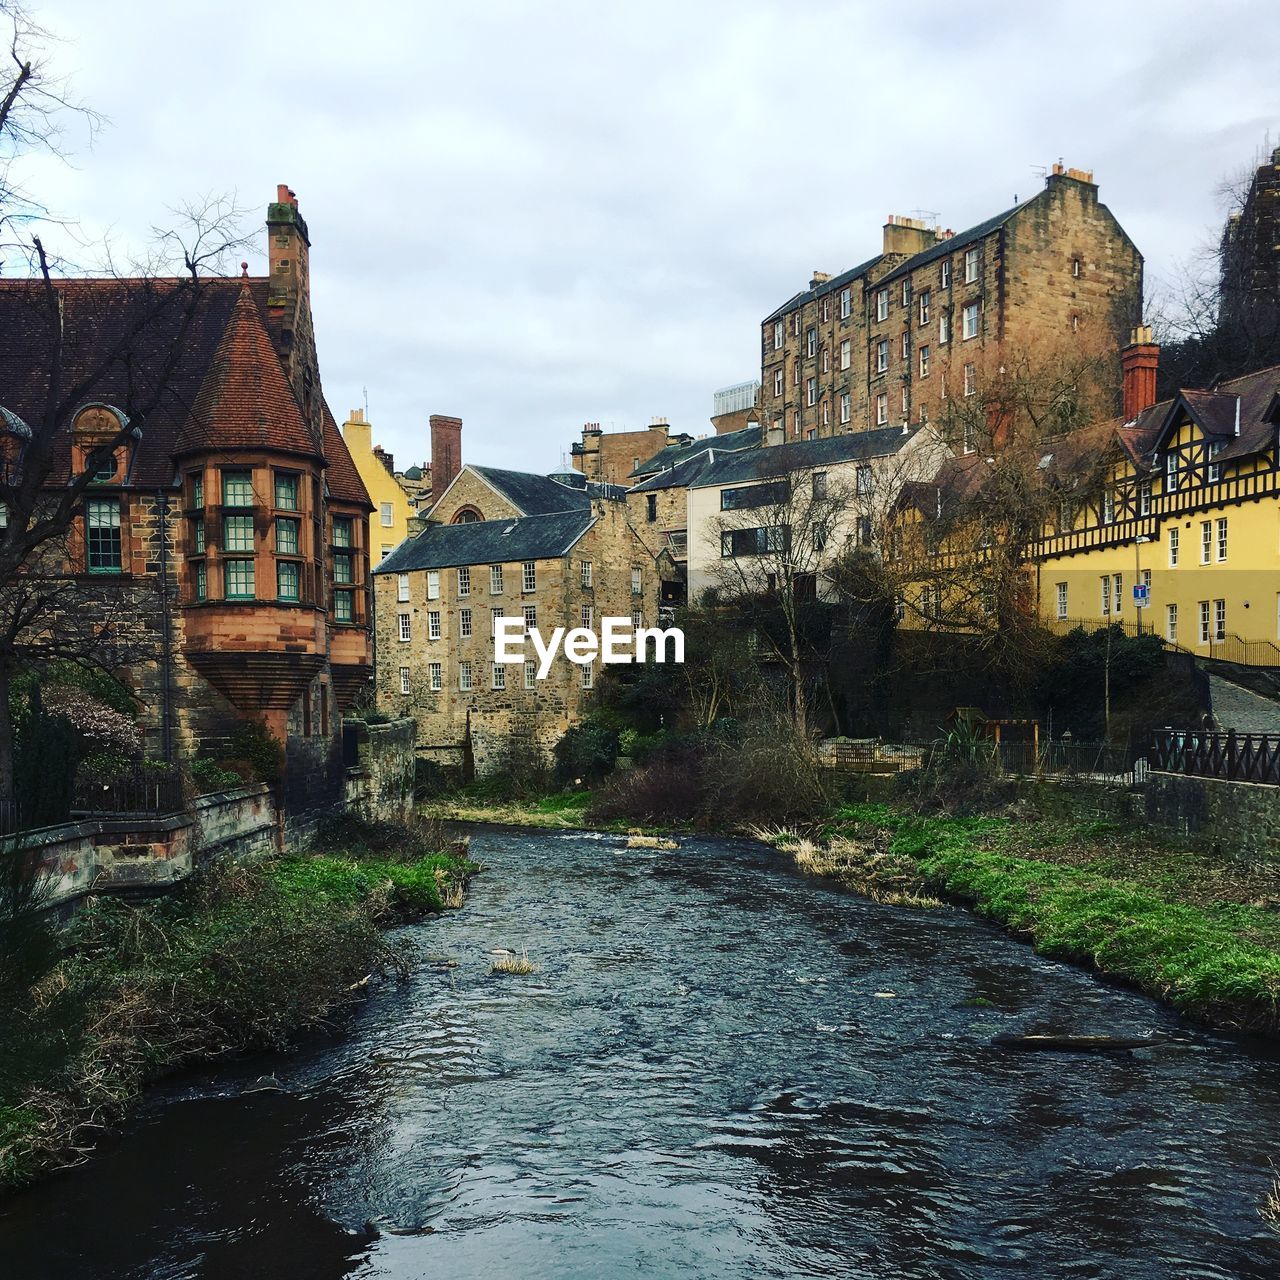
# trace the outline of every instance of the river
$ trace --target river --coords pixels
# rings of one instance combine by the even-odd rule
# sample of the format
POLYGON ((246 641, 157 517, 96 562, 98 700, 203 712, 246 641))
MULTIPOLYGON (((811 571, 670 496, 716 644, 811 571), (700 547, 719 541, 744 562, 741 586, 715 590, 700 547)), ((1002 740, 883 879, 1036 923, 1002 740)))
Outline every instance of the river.
POLYGON ((1229 1280, 1280 1276, 1280 1240, 1257 1216, 1280 1135, 1280 1062, 1228 1039, 1188 1030, 1154 1002, 1037 955, 964 911, 882 907, 791 872, 776 854, 748 842, 685 840, 678 851, 626 850, 618 837, 478 829, 472 854, 485 865, 463 910, 408 930, 423 957, 411 981, 377 991, 339 1037, 170 1082, 93 1162, 46 1182, 0 1207, 0 1273, 15 1280, 258 1280, 699 1277, 1049 1277, 1229 1280), (1171 1034, 1162 1047, 1112 1056, 1017 1054, 988 1045, 1000 1030, 1171 1034), (490 975, 490 950, 525 947, 538 970, 528 977, 490 975), (253 1091, 264 1074, 280 1087, 253 1091))

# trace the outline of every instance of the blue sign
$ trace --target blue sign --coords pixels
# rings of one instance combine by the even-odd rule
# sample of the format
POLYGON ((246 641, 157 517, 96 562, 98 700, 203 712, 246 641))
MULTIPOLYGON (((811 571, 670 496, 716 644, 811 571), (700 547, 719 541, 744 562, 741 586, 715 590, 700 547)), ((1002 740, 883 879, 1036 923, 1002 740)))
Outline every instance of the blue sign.
POLYGON ((1149 604, 1150 587, 1145 583, 1143 584, 1138 584, 1133 587, 1133 599, 1136 608, 1146 608, 1149 604))

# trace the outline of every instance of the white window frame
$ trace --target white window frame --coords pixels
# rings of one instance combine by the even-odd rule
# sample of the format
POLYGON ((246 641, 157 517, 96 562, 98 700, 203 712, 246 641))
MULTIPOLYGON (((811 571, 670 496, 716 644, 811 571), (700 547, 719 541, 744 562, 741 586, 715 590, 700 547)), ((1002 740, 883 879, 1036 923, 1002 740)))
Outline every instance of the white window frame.
POLYGON ((919 294, 917 299, 918 313, 918 321, 921 326, 929 325, 931 316, 931 291, 926 289, 919 294))
POLYGON ((593 589, 593 562, 589 560, 582 560, 580 563, 580 582, 583 589, 593 589))
POLYGON ((965 304, 962 313, 962 340, 970 340, 979 336, 980 328, 980 304, 976 301, 965 304))
POLYGON ((631 565, 631 594, 634 596, 643 594, 643 566, 631 565))
POLYGON ((389 528, 394 526, 394 504, 390 502, 382 502, 380 505, 380 522, 382 527, 389 528))
POLYGON ((410 613, 406 612, 401 612, 398 616, 398 641, 401 643, 407 643, 411 641, 412 633, 412 617, 410 613))
POLYGON ((470 638, 473 634, 473 611, 470 607, 459 609, 459 634, 461 638, 470 638))
POLYGON ((877 340, 875 358, 875 370, 877 375, 887 372, 889 365, 889 342, 887 338, 877 340))
POLYGON ((1213 603, 1214 611, 1214 626, 1213 637, 1215 641, 1224 641, 1226 636, 1226 599, 1215 599, 1213 603))
POLYGON ((471 589, 470 566, 461 566, 457 568, 457 593, 459 597, 466 597, 470 595, 471 589))
POLYGON ((1201 538, 1200 563, 1202 566, 1211 564, 1213 545, 1213 529, 1212 520, 1201 521, 1201 538))
POLYGON ((1111 579, 1109 574, 1103 574, 1100 579, 1101 593, 1101 616, 1106 617, 1110 617, 1111 585, 1111 579))
POLYGON ((1166 607, 1166 639, 1172 643, 1176 643, 1178 636, 1178 603, 1168 603, 1166 607))
POLYGON ((876 398, 876 421, 877 425, 885 425, 888 421, 888 398, 887 393, 879 393, 876 398))
POLYGON ((939 345, 947 345, 950 340, 950 315, 944 312, 939 318, 939 335, 938 339, 939 345))
POLYGON ((944 258, 941 263, 940 276, 940 285, 942 289, 946 289, 950 288, 951 278, 951 263, 949 258, 944 258))
POLYGON ((1175 568, 1179 565, 1180 549, 1180 529, 1176 526, 1171 526, 1169 530, 1168 551, 1168 563, 1170 568, 1175 568))
POLYGON ((779 350, 783 348, 785 336, 784 323, 781 319, 774 322, 773 333, 773 350, 779 350))
POLYGON ((841 371, 850 369, 851 357, 851 344, 850 340, 846 339, 842 341, 840 351, 840 366, 841 371))
POLYGON ((504 588, 504 581, 503 566, 500 564, 494 564, 490 566, 490 594, 503 594, 504 588))
POLYGON ((1056 585, 1056 616, 1058 620, 1065 620, 1068 616, 1068 583, 1059 581, 1056 585))
POLYGON ((429 687, 431 691, 438 691, 442 690, 443 684, 443 666, 441 662, 437 661, 433 661, 428 664, 429 681, 429 687))
POLYGON ((411 693, 410 678, 410 668, 407 666, 399 666, 400 690, 401 695, 407 695, 411 693))
POLYGON ((406 573, 397 574, 397 603, 406 603, 410 601, 410 575, 406 573))
POLYGON ((491 688, 496 691, 504 691, 506 687, 506 664, 495 662, 491 662, 491 688))
POLYGON ((929 377, 929 366, 930 348, 929 344, 922 344, 918 349, 918 355, 919 377, 923 379, 929 377))
POLYGON ((442 639, 441 611, 438 610, 431 610, 427 612, 428 632, 428 640, 435 641, 442 639))
POLYGON ((473 690, 473 681, 472 664, 470 660, 462 660, 459 665, 459 689, 465 692, 473 690))
POLYGON ((1199 643, 1204 644, 1209 644, 1211 635, 1210 604, 1208 600, 1198 601, 1199 623, 1199 643))
POLYGON ((966 284, 976 283, 979 277, 979 248, 975 246, 965 250, 964 265, 964 278, 966 284))
POLYGON ((1225 563, 1228 557, 1228 517, 1217 517, 1215 523, 1215 563, 1225 563))
POLYGON ((522 605, 522 614, 526 632, 537 628, 537 608, 536 604, 522 605))
POLYGON ((536 677, 537 663, 533 660, 526 660, 523 665, 523 672, 524 678, 523 683, 525 689, 534 689, 536 686, 536 677))
POLYGON ((816 377, 808 377, 806 384, 806 402, 808 406, 814 406, 817 402, 817 381, 816 377))
POLYGON ((778 368, 775 372, 774 383, 774 394, 775 398, 781 398, 784 391, 784 373, 782 368, 778 368))
POLYGON ((806 332, 806 358, 814 358, 817 354, 817 328, 810 326, 806 332))
POLYGON ((887 288, 883 288, 877 291, 876 298, 876 322, 882 322, 888 319, 889 308, 889 292, 887 288))
POLYGON ((839 420, 843 424, 848 424, 851 420, 851 397, 850 393, 846 392, 841 394, 839 420))
POLYGON ((840 319, 849 319, 851 312, 851 291, 849 287, 846 287, 841 290, 840 299, 839 315, 840 319))
POLYGON ((963 393, 965 397, 973 397, 976 393, 976 366, 973 362, 965 363, 963 371, 963 393))
POLYGON ((426 583, 426 599, 431 600, 438 600, 440 597, 440 572, 436 569, 427 570, 426 583))

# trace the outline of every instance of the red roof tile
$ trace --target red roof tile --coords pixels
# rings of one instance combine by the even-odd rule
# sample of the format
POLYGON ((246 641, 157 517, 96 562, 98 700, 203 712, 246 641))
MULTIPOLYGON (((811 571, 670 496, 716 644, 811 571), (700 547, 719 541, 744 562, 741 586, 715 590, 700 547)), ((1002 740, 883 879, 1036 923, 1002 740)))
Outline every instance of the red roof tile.
POLYGON ((326 479, 331 497, 338 501, 359 505, 370 511, 375 509, 334 418, 326 402, 322 405, 323 416, 324 450, 327 464, 326 479))

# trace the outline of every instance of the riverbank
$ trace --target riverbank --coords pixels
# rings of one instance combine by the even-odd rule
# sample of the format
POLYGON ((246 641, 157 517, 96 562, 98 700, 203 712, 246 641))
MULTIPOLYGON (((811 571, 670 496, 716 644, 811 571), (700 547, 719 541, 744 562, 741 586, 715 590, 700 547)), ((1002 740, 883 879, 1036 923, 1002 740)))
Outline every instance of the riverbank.
POLYGON ((15 921, 5 953, 7 987, 17 993, 0 1026, 0 1192, 25 1184, 39 1174, 82 1160, 98 1134, 119 1119, 148 1083, 177 1068, 258 1049, 287 1047, 297 1035, 332 1024, 378 975, 402 975, 410 957, 384 937, 386 928, 461 904, 463 888, 473 869, 464 842, 448 841, 427 825, 399 831, 346 820, 328 831, 315 852, 255 862, 214 864, 182 890, 166 898, 133 904, 109 898, 91 899, 63 933, 32 913, 15 921), (25 967, 25 982, 12 980, 25 967))

